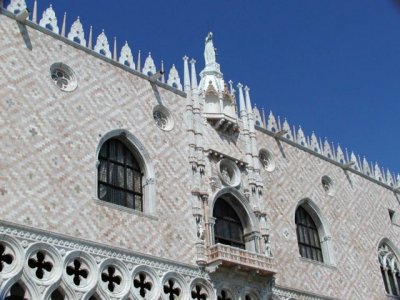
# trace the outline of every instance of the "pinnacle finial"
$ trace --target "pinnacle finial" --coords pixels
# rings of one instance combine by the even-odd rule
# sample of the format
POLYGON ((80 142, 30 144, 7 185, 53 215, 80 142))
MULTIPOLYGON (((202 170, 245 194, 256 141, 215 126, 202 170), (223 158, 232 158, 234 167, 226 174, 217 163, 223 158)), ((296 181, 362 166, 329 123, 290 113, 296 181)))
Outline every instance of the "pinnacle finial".
POLYGON ((183 58, 184 64, 184 90, 186 93, 190 92, 191 88, 190 76, 189 71, 189 64, 188 66, 189 57, 185 55, 183 58))
POLYGON ((161 82, 164 83, 165 83, 165 77, 164 73, 165 75, 164 68, 164 62, 165 61, 161 60, 161 71, 162 73, 161 78, 161 82))
POLYGON ((32 20, 33 23, 37 23, 37 0, 35 0, 34 3, 33 7, 32 20))
POLYGON ((66 23, 67 13, 65 12, 64 14, 62 26, 61 32, 61 36, 65 37, 66 27, 66 23))
POLYGON ((117 61, 117 39, 118 38, 114 37, 114 41, 113 52, 113 60, 116 61, 117 61))
POLYGON ((90 26, 89 36, 88 43, 88 48, 91 49, 92 49, 92 36, 93 28, 94 27, 90 26))
POLYGON ((141 72, 141 50, 138 51, 138 55, 137 70, 139 72, 141 72))
POLYGON ((196 91, 198 87, 197 79, 197 75, 195 67, 196 61, 196 60, 192 58, 190 61, 191 67, 191 85, 192 91, 196 91))

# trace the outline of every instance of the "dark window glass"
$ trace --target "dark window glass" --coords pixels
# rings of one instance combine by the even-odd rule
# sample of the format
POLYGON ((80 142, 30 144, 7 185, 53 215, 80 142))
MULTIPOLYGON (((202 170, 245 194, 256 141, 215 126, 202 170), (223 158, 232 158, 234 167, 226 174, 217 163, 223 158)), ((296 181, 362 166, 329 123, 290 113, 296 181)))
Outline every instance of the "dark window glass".
POLYGON ((50 300, 64 300, 65 298, 62 292, 63 291, 61 291, 58 289, 54 291, 51 295, 50 300))
POLYGON ((98 171, 98 195, 99 199, 115 204, 142 211, 143 209, 142 174, 138 163, 129 149, 123 142, 117 139, 110 139, 103 144, 99 154, 99 159, 100 163, 98 171))
POLYGON ((314 222, 311 217, 301 205, 296 211, 295 220, 297 232, 297 236, 299 248, 300 255, 303 257, 318 261, 323 262, 322 252, 317 228, 314 222))
POLYGON ((387 272, 390 286, 392 291, 392 295, 398 296, 397 290, 395 284, 395 276, 391 270, 388 270, 387 272))
POLYGON ((17 282, 11 288, 8 294, 9 295, 5 297, 5 300, 26 300, 25 295, 25 288, 23 287, 17 282))
POLYGON ((220 198, 216 202, 214 207, 213 216, 216 218, 214 227, 215 243, 219 243, 228 245, 240 248, 245 249, 245 245, 243 235, 243 228, 239 218, 237 214, 230 204, 224 199, 220 198))

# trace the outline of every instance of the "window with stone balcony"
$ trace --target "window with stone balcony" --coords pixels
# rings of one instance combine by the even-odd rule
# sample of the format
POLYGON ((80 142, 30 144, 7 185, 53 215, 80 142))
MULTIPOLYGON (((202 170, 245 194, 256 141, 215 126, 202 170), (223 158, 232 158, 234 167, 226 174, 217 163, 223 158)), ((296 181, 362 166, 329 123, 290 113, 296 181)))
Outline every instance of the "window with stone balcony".
POLYGON ((216 202, 214 208, 214 219, 215 217, 214 233, 215 243, 219 243, 228 245, 240 248, 245 250, 245 244, 243 234, 243 227, 238 215, 232 207, 227 201, 220 197, 216 202))

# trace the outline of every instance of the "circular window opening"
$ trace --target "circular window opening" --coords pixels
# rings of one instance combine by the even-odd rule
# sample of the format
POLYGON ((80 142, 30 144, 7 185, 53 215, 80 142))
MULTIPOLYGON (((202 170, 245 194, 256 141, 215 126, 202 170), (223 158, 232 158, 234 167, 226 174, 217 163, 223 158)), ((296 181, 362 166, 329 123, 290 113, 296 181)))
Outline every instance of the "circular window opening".
POLYGON ((153 117, 156 124, 160 129, 167 131, 169 131, 173 129, 174 124, 170 111, 166 108, 164 106, 158 105, 153 110, 153 117))
POLYGON ((259 159, 263 167, 266 171, 271 172, 275 169, 275 162, 271 153, 268 151, 264 149, 262 149, 259 154, 259 159))
POLYGON ((233 161, 223 158, 225 159, 223 159, 219 161, 217 169, 218 169, 218 174, 221 180, 221 181, 224 185, 231 186, 235 187, 239 185, 241 181, 241 178, 240 171, 237 165, 233 161))
POLYGON ((56 86, 60 88, 61 90, 66 92, 70 92, 76 89, 77 87, 77 82, 75 74, 70 67, 62 63, 56 63, 50 66, 50 68, 51 78, 56 86))
POLYGON ((331 178, 327 176, 323 176, 321 180, 322 186, 325 191, 327 194, 332 195, 333 193, 333 182, 331 178))

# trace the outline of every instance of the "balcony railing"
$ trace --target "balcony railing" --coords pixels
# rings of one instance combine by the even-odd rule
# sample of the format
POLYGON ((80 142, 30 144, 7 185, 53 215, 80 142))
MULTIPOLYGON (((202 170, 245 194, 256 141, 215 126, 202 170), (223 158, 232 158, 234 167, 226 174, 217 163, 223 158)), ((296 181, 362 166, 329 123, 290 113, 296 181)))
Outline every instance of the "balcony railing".
POLYGON ((270 257, 240 249, 238 248, 220 244, 216 244, 209 247, 207 251, 207 265, 221 265, 225 267, 236 267, 245 270, 252 270, 262 275, 272 275, 276 273, 274 259, 270 257))

